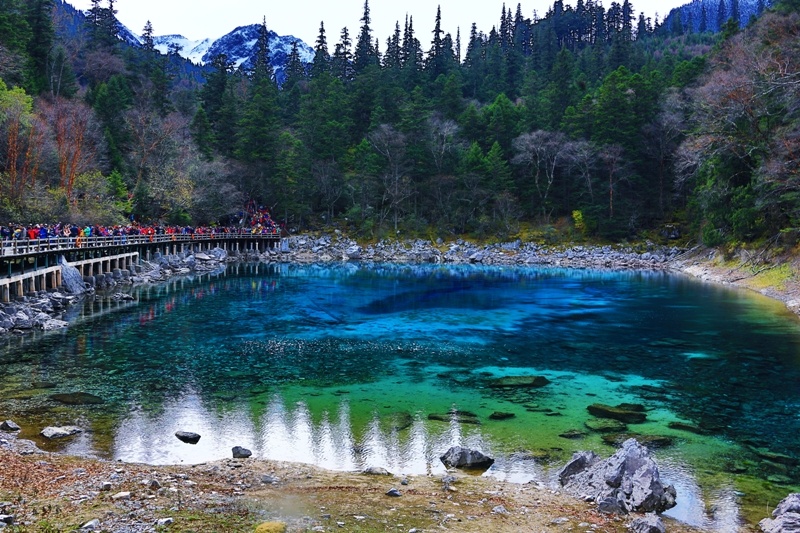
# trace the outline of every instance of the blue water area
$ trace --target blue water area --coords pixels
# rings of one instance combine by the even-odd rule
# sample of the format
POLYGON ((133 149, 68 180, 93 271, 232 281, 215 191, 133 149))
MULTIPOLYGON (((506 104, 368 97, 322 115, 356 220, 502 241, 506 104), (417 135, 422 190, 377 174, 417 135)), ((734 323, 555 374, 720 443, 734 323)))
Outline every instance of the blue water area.
POLYGON ((741 520, 742 513, 778 499, 800 485, 800 324, 778 302, 662 272, 609 272, 561 269, 385 264, 275 265, 234 265, 216 273, 133 290, 134 302, 101 298, 71 312, 69 330, 5 340, 0 355, 0 418, 12 418, 25 427, 22 435, 49 449, 155 464, 203 461, 229 457, 232 445, 247 446, 257 457, 306 462, 346 471, 381 465, 398 474, 433 474, 445 471, 437 457, 455 443, 479 448, 499 459, 487 474, 511 481, 548 481, 557 465, 581 448, 612 454, 616 443, 630 435, 651 439, 665 476, 679 487, 679 506, 671 513, 684 521, 722 531, 741 520), (588 405, 640 404, 648 420, 608 434, 596 431, 588 405), (82 426, 86 431, 68 441, 46 442, 37 433, 46 425, 82 426), (497 387, 497 378, 540 375, 550 382, 542 387, 497 387), (180 429, 202 434, 198 445, 186 445, 173 436, 180 429))

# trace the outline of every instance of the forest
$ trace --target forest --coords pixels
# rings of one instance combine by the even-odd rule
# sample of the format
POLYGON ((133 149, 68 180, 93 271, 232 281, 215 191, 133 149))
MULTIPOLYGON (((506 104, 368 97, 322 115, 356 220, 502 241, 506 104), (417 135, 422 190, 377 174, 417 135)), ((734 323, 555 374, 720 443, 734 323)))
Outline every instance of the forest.
POLYGON ((166 56, 155 49, 152 24, 143 27, 141 48, 121 42, 114 0, 95 0, 77 25, 54 0, 0 0, 0 219, 3 223, 57 221, 121 224, 134 220, 174 224, 211 224, 228 220, 250 203, 266 206, 291 231, 334 226, 366 239, 400 236, 496 238, 526 237, 545 241, 683 237, 715 245, 794 237, 800 216, 800 18, 797 0, 759 7, 759 16, 742 22, 735 0, 727 11, 721 1, 715 24, 672 17, 662 24, 636 14, 629 0, 606 7, 593 0, 578 0, 574 7, 557 0, 542 17, 504 8, 488 33, 474 23, 467 34, 444 32, 442 11, 424 27, 410 16, 388 36, 374 36, 368 0, 355 33, 345 28, 330 36, 321 21, 312 64, 303 64, 295 47, 279 85, 272 68, 266 20, 248 68, 235 68, 225 55, 216 56, 200 81, 173 49, 166 56))

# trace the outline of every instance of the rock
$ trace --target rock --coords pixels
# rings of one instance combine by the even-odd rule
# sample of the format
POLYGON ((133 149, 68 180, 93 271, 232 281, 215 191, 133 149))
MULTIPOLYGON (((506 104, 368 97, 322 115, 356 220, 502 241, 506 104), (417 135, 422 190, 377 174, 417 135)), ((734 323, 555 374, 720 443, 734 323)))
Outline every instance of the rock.
POLYGON ((3 421, 5 422, 0 423, 0 430, 7 431, 19 431, 21 428, 14 422, 10 420, 3 421))
POLYGON ((56 427, 48 426, 43 429, 39 434, 48 439, 57 439, 69 437, 82 432, 83 431, 80 427, 72 426, 56 427))
POLYGON ((647 435, 628 433, 608 433, 602 436, 602 441, 611 446, 620 447, 626 441, 631 438, 635 439, 641 444, 651 449, 657 449, 671 446, 674 442, 672 437, 655 435, 647 435))
POLYGON ((106 492, 111 491, 112 487, 112 483, 107 481, 108 482, 103 482, 100 487, 100 490, 106 492))
POLYGON ((105 403, 103 399, 90 393, 82 392, 76 392, 72 393, 68 393, 54 394, 50 396, 50 399, 68 405, 81 405, 100 404, 105 403))
POLYGON ((394 488, 393 488, 386 492, 387 497, 388 496, 393 497, 400 497, 401 495, 401 493, 398 489, 394 488))
POLYGON ((759 522, 759 526, 764 533, 793 533, 800 532, 800 493, 791 493, 780 502, 772 514, 772 518, 765 518, 759 522))
POLYGON ((0 523, 4 524, 5 525, 13 525, 15 522, 15 515, 5 514, 0 514, 0 523))
POLYGON ((371 466, 363 470, 363 474, 370 475, 387 476, 392 474, 384 468, 375 466, 371 466))
POLYGON ((488 386, 492 388, 541 388, 552 382, 544 376, 506 376, 505 377, 497 378, 489 381, 488 386))
POLYGON ((155 491, 156 490, 160 489, 162 485, 161 484, 158 480, 154 479, 150 480, 147 484, 148 488, 155 491))
POLYGON ((617 420, 609 419, 592 419, 585 422, 585 426, 591 430, 600 433, 619 433, 627 430, 627 425, 617 420))
POLYGON ((100 520, 98 519, 94 519, 88 522, 87 522, 80 527, 80 530, 85 531, 94 531, 100 528, 100 520))
POLYGON ((197 444, 201 437, 199 434, 191 432, 183 431, 177 431, 175 434, 176 437, 183 442, 190 444, 197 444))
POLYGON ((129 492, 120 492, 116 494, 115 494, 111 497, 113 501, 131 500, 131 493, 129 492))
POLYGON ((243 459, 252 456, 252 451, 248 449, 244 448, 240 446, 236 446, 232 448, 232 454, 234 459, 243 459))
POLYGON ((455 411, 455 412, 445 414, 437 413, 432 413, 428 415, 428 419, 445 422, 455 421, 459 423, 466 424, 480 425, 481 423, 479 419, 472 413, 455 411))
POLYGON ((213 259, 208 255, 204 253, 197 253, 195 254, 194 255, 195 259, 201 261, 209 261, 213 259))
POLYGON ((445 466, 450 467, 466 469, 488 469, 494 463, 494 459, 485 455, 479 451, 458 446, 454 446, 449 449, 440 459, 445 466))
POLYGON ((559 434, 559 437, 567 439, 577 439, 584 438, 587 434, 577 429, 571 429, 559 434))
POLYGON ((156 525, 158 527, 166 527, 171 525, 174 523, 174 519, 170 517, 166 517, 168 518, 164 518, 157 520, 156 525))
POLYGON ((628 526, 629 531, 632 533, 666 533, 666 529, 664 523, 658 515, 651 513, 649 513, 644 516, 634 519, 628 526))
POLYGON ((275 484, 279 482, 279 478, 273 476, 267 475, 263 475, 261 478, 261 483, 266 484, 275 484))
POLYGON ((260 524, 255 528, 254 533, 285 533, 287 529, 287 525, 282 522, 267 522, 260 524))
POLYGON ((488 417, 492 420, 504 420, 512 418, 516 416, 514 413, 507 412, 503 412, 495 411, 488 417))
POLYGON ((615 407, 598 403, 587 406, 587 410, 593 415, 599 418, 605 418, 614 419, 622 422, 628 424, 642 423, 646 421, 646 414, 638 410, 628 409, 629 405, 621 404, 615 407))
POLYGON ((82 294, 86 292, 86 287, 81 272, 76 268, 70 265, 66 260, 64 256, 59 257, 59 263, 61 267, 62 279, 62 285, 67 292, 71 294, 82 294))
POLYGON ((505 515, 510 514, 508 510, 502 505, 498 505, 493 508, 492 511, 493 514, 501 514, 505 515))
POLYGON ((600 460, 591 452, 577 452, 558 475, 559 481, 566 491, 582 499, 598 503, 599 509, 605 512, 662 512, 675 506, 676 492, 672 486, 665 486, 661 481, 657 465, 650 456, 648 449, 640 444, 634 438, 623 442, 622 448, 608 459, 600 460))

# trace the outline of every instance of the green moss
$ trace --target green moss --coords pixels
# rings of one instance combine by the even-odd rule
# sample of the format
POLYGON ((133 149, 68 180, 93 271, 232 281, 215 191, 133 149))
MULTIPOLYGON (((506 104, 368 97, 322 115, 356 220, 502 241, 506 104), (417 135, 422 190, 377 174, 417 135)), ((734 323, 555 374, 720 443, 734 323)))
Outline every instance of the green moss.
POLYGON ((789 263, 784 263, 777 266, 761 271, 755 275, 751 282, 752 286, 757 289, 763 289, 770 288, 778 290, 785 290, 787 282, 794 278, 795 274, 789 263))

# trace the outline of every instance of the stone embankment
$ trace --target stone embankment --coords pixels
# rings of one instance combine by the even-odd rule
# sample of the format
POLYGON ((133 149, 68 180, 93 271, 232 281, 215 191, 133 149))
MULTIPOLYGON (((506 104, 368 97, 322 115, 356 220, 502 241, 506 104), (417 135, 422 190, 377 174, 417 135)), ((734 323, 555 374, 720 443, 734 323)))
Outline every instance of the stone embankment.
POLYGON ((367 246, 361 246, 355 241, 340 234, 319 237, 297 236, 288 238, 288 251, 272 250, 261 256, 264 261, 289 261, 302 263, 342 261, 467 264, 531 266, 537 265, 558 267, 616 269, 668 269, 672 261, 679 257, 684 250, 674 247, 668 248, 648 244, 642 252, 628 246, 581 246, 553 247, 517 241, 503 243, 480 245, 462 240, 446 243, 440 240, 434 242, 422 240, 394 241, 383 241, 367 246))

